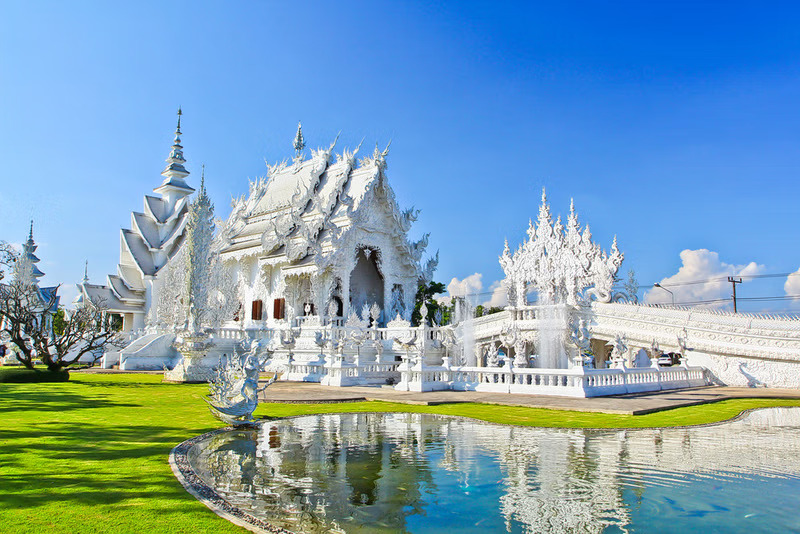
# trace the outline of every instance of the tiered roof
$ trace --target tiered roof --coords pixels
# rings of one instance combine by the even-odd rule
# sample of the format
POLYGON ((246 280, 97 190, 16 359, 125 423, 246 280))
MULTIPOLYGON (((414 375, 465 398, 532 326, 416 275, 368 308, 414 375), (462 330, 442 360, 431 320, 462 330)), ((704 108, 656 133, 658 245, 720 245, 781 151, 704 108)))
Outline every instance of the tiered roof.
POLYGON ((33 237, 33 221, 30 222, 30 230, 28 240, 23 245, 23 253, 29 260, 31 267, 32 275, 37 282, 44 274, 36 265, 40 260, 34 253, 38 247, 35 243, 33 237))
POLYGON ((407 264, 421 276, 424 270, 418 263, 427 244, 427 236, 416 242, 408 242, 406 235, 418 212, 412 209, 400 211, 386 177, 388 146, 382 151, 376 146, 372 155, 355 161, 361 145, 353 151, 345 150, 331 162, 336 139, 328 148, 313 150, 311 159, 304 160, 297 139, 303 139, 299 129, 294 144, 297 154, 293 161, 270 166, 267 176, 251 183, 249 195, 234 200, 232 212, 221 234, 225 242, 222 251, 224 257, 233 258, 253 255, 265 258, 271 264, 290 264, 285 269, 306 272, 322 270, 336 260, 342 240, 369 216, 364 207, 374 203, 381 205, 395 224, 381 230, 393 234, 407 264))
POLYGON ((161 173, 165 180, 153 190, 160 196, 144 196, 144 212, 131 212, 131 229, 120 229, 120 259, 116 274, 107 275, 107 285, 88 284, 88 279, 78 286, 85 297, 93 301, 99 298, 112 312, 144 311, 145 301, 145 279, 155 275, 179 249, 185 232, 189 202, 188 196, 195 190, 184 181, 190 173, 186 170, 181 141, 181 111, 179 108, 177 128, 165 169, 161 173))

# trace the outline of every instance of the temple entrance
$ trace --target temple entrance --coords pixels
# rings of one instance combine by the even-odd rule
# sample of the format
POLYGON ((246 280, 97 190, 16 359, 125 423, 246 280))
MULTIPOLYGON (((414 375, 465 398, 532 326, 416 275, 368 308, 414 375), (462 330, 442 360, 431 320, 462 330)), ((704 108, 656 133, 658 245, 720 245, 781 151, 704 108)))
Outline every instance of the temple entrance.
POLYGON ((378 254, 375 250, 363 248, 357 251, 356 264, 350 276, 350 310, 360 314, 365 304, 371 306, 376 303, 383 311, 384 305, 384 279, 378 267, 378 254))

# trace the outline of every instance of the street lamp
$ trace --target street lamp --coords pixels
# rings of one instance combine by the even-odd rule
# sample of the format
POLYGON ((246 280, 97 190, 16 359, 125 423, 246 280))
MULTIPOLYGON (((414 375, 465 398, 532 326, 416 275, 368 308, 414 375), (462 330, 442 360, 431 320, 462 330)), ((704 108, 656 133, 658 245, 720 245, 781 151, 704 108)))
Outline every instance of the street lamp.
POLYGON ((659 283, 655 283, 654 286, 662 289, 668 292, 671 296, 672 301, 672 305, 675 306, 675 302, 674 293, 668 289, 662 286, 659 283))

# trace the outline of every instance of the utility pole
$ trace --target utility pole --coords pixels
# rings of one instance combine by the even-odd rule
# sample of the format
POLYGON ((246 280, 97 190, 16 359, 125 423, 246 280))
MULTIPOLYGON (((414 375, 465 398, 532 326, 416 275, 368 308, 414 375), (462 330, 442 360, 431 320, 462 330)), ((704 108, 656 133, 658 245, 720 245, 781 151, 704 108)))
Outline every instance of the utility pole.
POLYGON ((733 300, 734 313, 737 313, 736 289, 736 284, 742 283, 742 279, 741 278, 737 279, 734 278, 729 276, 727 280, 728 280, 728 282, 732 283, 733 292, 732 296, 733 300))

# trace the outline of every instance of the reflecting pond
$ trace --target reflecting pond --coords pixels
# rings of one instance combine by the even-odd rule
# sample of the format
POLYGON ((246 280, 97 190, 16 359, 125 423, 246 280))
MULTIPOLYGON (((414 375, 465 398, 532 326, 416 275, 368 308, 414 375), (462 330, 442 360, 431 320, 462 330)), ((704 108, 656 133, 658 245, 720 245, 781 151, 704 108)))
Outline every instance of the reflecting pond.
POLYGON ((426 414, 340 414, 309 416, 264 423, 258 430, 233 430, 207 436, 188 451, 189 462, 196 473, 231 504, 274 525, 298 532, 569 532, 675 532, 693 530, 708 532, 800 532, 800 408, 771 408, 752 412, 737 421, 707 427, 631 430, 577 430, 512 427, 426 414))

